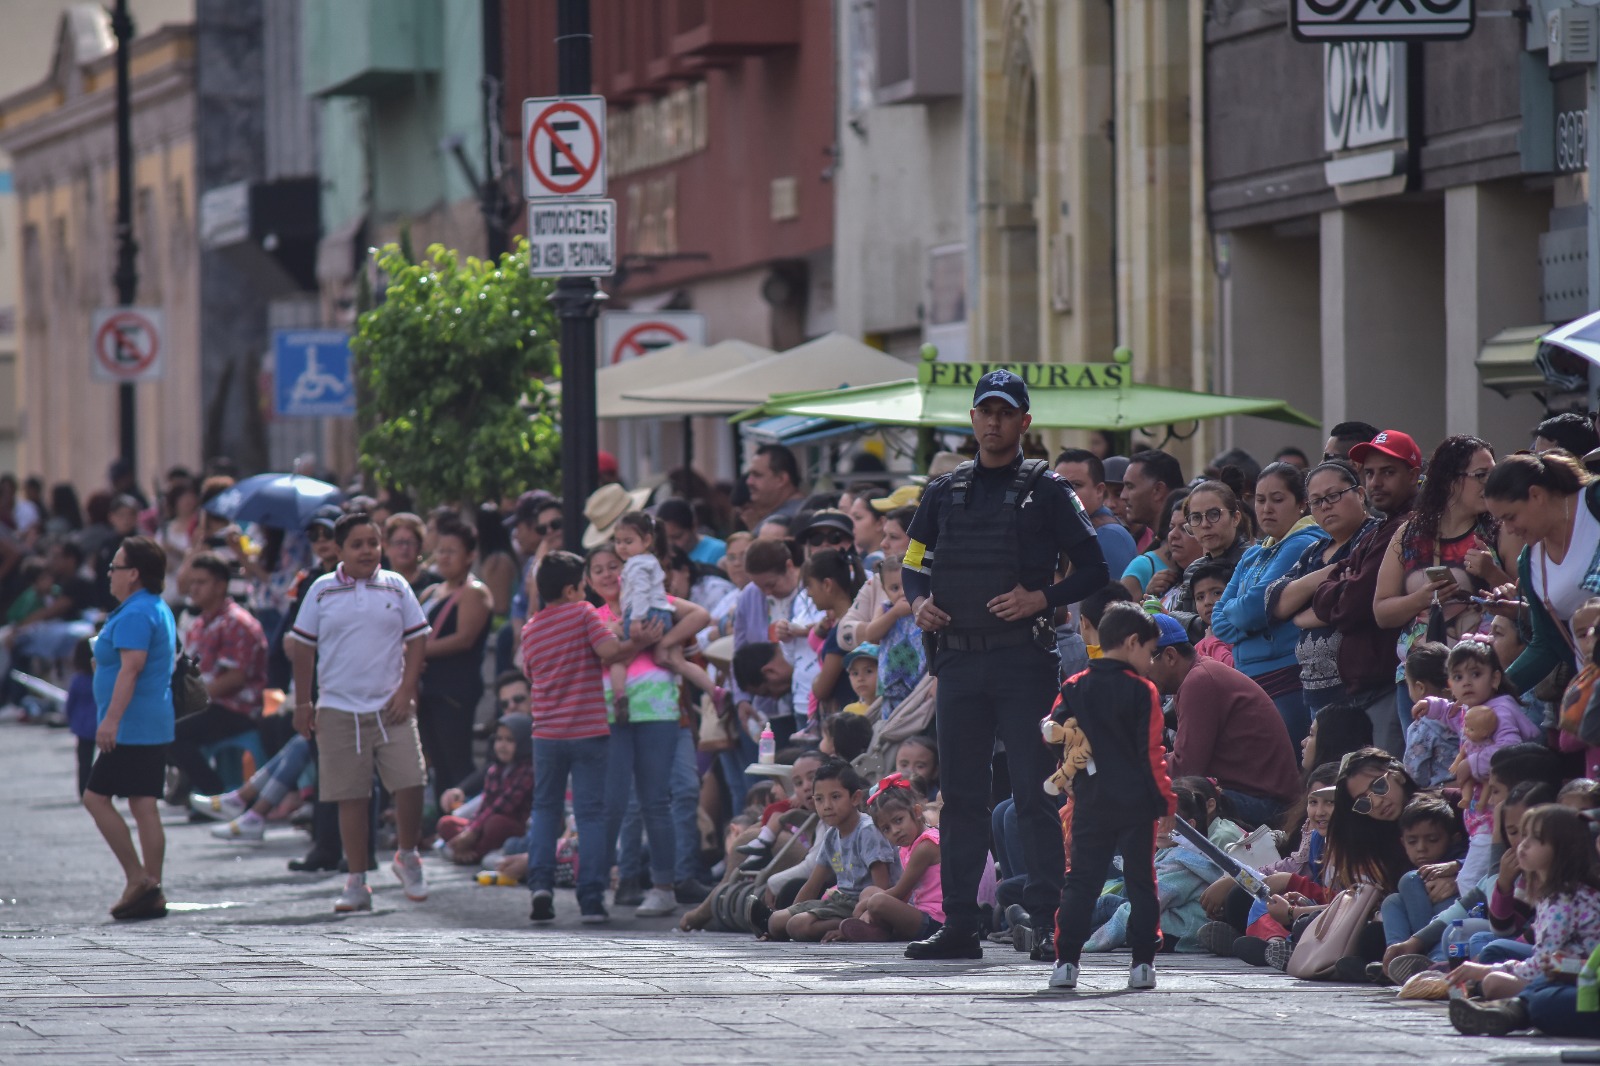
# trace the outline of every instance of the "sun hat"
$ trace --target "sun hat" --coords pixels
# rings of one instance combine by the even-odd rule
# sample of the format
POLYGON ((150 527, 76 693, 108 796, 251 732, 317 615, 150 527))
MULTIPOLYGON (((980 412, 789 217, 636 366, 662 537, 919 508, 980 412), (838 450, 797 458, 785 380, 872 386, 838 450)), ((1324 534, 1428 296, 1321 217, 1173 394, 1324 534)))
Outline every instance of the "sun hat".
POLYGON ((582 544, 585 549, 597 548, 611 538, 616 523, 626 513, 643 508, 649 496, 649 489, 627 490, 617 482, 600 486, 586 501, 583 512, 584 516, 590 523, 582 538, 582 544))

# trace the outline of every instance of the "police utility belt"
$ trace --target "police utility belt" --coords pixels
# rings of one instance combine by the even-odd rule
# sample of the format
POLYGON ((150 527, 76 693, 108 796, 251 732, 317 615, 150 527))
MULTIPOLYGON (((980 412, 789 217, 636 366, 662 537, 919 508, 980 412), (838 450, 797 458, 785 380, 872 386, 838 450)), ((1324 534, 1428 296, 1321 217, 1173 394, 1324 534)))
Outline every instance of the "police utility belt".
POLYGON ((938 649, 965 652, 991 651, 1033 643, 1042 650, 1054 650, 1056 646, 1055 630, 1048 615, 1042 615, 1035 618, 1030 626, 983 633, 972 633, 964 634, 958 631, 948 631, 932 634, 938 649))

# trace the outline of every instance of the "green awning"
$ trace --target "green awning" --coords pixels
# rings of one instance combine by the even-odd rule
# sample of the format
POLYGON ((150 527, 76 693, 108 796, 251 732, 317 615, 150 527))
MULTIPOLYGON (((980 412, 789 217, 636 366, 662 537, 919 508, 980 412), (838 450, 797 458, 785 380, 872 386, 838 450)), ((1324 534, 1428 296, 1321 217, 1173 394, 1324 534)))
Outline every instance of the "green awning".
POLYGON ((1510 327, 1499 332, 1486 342, 1475 361, 1481 385, 1508 397, 1520 393, 1548 390, 1550 386, 1545 375, 1536 362, 1541 337, 1553 328, 1550 324, 1510 327))

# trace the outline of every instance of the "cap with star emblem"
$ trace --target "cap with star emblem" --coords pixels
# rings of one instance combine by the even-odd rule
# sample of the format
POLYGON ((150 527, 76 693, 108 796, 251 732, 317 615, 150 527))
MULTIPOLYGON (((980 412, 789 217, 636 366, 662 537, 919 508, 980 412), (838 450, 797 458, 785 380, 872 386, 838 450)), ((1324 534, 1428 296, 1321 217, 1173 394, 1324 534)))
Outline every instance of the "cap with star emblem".
POLYGON ((996 398, 1004 400, 1012 406, 1025 411, 1029 409, 1029 395, 1027 385, 1021 377, 1007 370, 997 369, 984 375, 979 380, 974 393, 973 405, 974 409, 987 399, 996 398))

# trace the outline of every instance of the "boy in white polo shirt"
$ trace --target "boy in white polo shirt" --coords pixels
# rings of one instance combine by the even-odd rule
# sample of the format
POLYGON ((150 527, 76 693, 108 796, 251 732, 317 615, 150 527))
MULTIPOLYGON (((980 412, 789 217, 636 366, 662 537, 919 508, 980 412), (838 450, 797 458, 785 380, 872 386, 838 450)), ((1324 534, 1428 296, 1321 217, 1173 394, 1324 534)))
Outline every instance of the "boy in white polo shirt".
POLYGON ((426 769, 416 723, 416 693, 430 627, 407 581, 397 573, 381 569, 381 532, 365 512, 341 516, 333 530, 341 561, 335 571, 316 580, 307 592, 286 644, 294 669, 295 729, 305 737, 317 732, 319 787, 322 800, 338 803, 341 836, 350 875, 334 907, 338 913, 372 909, 371 891, 365 882, 373 769, 394 798, 399 849, 391 866, 410 900, 426 900, 428 890, 417 849, 426 769), (318 691, 317 704, 310 701, 314 668, 318 691))

